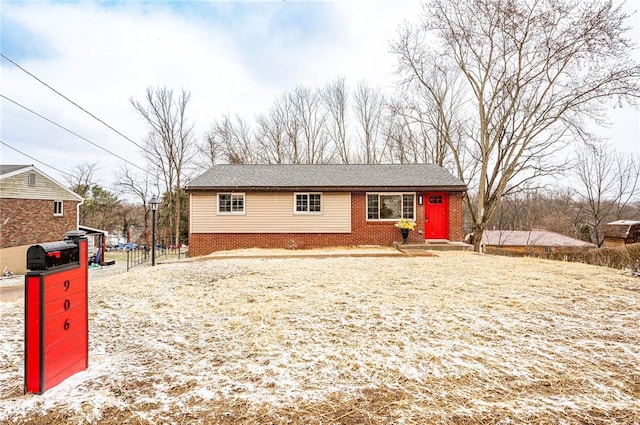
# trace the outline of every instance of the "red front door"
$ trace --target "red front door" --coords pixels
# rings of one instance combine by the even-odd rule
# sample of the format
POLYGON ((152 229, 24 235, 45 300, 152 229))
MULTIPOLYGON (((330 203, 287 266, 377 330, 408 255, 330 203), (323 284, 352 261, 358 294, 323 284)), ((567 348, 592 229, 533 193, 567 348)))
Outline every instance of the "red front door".
POLYGON ((425 227, 424 229, 425 239, 449 239, 449 219, 448 192, 425 192, 424 195, 425 221, 425 227))

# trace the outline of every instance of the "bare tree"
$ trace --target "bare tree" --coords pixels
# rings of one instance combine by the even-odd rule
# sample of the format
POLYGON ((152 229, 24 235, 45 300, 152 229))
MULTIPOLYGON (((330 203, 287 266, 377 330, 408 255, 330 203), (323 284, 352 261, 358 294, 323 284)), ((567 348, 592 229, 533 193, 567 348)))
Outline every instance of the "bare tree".
POLYGON ((138 200, 143 212, 145 242, 146 241, 147 247, 150 247, 150 238, 149 221, 151 210, 149 205, 149 201, 154 194, 152 193, 153 187, 158 187, 158 181, 153 182, 152 173, 140 173, 129 168, 125 162, 115 173, 117 182, 117 186, 121 189, 123 193, 131 195, 138 200))
POLYGON ((206 138, 210 140, 212 144, 219 146, 222 150, 222 154, 226 159, 228 163, 237 164, 256 163, 257 150, 254 146, 249 125, 249 124, 237 114, 233 120, 229 115, 225 115, 218 121, 214 122, 210 131, 206 134, 206 138))
POLYGON ((96 185, 95 174, 97 163, 84 163, 75 166, 67 172, 66 180, 71 190, 85 199, 85 203, 79 208, 79 215, 78 219, 81 224, 88 225, 89 220, 92 213, 91 209, 87 207, 86 203, 92 196, 91 190, 94 185, 96 185))
POLYGON ((317 91, 302 87, 297 87, 289 96, 290 101, 289 104, 292 108, 292 112, 296 115, 299 132, 299 139, 302 150, 301 161, 308 164, 325 163, 329 161, 327 149, 329 140, 323 124, 326 116, 326 112, 322 106, 322 100, 317 91))
POLYGON ((385 100, 383 95, 379 89, 375 89, 371 87, 363 81, 358 83, 354 96, 354 110, 359 130, 359 138, 361 142, 361 148, 362 152, 360 153, 361 161, 367 164, 372 164, 379 163, 381 158, 380 137, 383 110, 385 100))
POLYGON ((427 162, 434 163, 454 171, 456 169, 449 146, 459 146, 466 136, 466 129, 461 112, 466 98, 460 75, 455 68, 426 48, 426 43, 421 34, 404 32, 405 47, 412 56, 424 68, 418 73, 416 68, 413 73, 404 73, 405 79, 400 81, 399 86, 403 93, 403 100, 395 102, 394 112, 400 116, 416 162, 427 162))
POLYGON ((182 182, 185 176, 185 166, 191 160, 194 153, 193 125, 189 123, 186 112, 190 97, 190 93, 183 90, 176 97, 171 89, 163 88, 148 88, 146 94, 144 103, 131 99, 131 104, 141 115, 149 127, 149 131, 146 142, 146 154, 148 159, 163 177, 166 191, 166 199, 169 205, 169 226, 174 230, 175 244, 180 244, 180 219, 181 213, 180 202, 182 194, 182 182))
POLYGON ((622 218, 621 213, 633 198, 638 195, 640 172, 638 158, 631 155, 625 155, 612 149, 610 146, 591 144, 585 146, 578 152, 574 172, 579 182, 576 188, 582 209, 582 222, 588 227, 592 242, 600 247, 604 240, 603 228, 607 221, 622 218))
POLYGON ((429 74, 432 69, 430 58, 438 56, 457 72, 466 84, 465 107, 457 111, 459 122, 467 122, 465 143, 448 143, 457 165, 458 175, 471 185, 477 185, 477 198, 466 197, 472 218, 477 250, 484 230, 503 196, 518 190, 532 180, 561 171, 563 164, 557 161, 557 155, 571 138, 585 136, 585 120, 598 121, 603 115, 603 101, 610 99, 632 99, 640 94, 640 66, 629 58, 631 43, 625 36, 627 15, 610 1, 583 2, 575 0, 475 0, 469 1, 447 0, 431 0, 426 5, 420 28, 405 28, 392 47, 399 60, 400 74, 404 81, 411 80, 425 87, 424 96, 433 96, 431 89, 441 84, 429 74), (430 44, 440 46, 439 50, 429 55, 424 47, 427 34, 437 38, 430 44), (469 169, 459 161, 462 157, 473 158, 479 166, 469 169))
POLYGON ((95 174, 97 163, 85 163, 83 164, 79 164, 75 166, 67 172, 66 179, 71 190, 86 199, 90 194, 91 187, 96 183, 94 174, 95 174))
POLYGON ((196 166, 201 169, 208 169, 216 164, 222 157, 222 148, 214 134, 210 131, 205 133, 202 144, 198 145, 197 148, 198 153, 196 166))
POLYGON ((326 126, 328 135, 335 146, 339 163, 350 164, 351 151, 347 131, 348 92, 345 83, 344 77, 340 77, 327 84, 321 92, 322 98, 328 111, 328 117, 326 126))
POLYGON ((283 115, 277 105, 273 106, 269 115, 261 114, 257 116, 257 129, 256 133, 257 143, 259 147, 258 160, 261 163, 269 163, 282 164, 290 161, 289 154, 289 149, 286 128, 286 124, 283 119, 283 115))

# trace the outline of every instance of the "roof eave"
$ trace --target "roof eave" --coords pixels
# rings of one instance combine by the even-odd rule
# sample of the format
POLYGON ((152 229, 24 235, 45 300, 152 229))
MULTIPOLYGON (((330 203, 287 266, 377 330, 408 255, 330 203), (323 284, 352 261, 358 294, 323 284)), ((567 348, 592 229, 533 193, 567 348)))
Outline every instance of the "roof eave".
POLYGON ((231 191, 254 192, 290 192, 303 191, 326 192, 373 192, 377 191, 430 192, 442 191, 455 192, 463 192, 467 191, 467 185, 455 185, 445 186, 439 186, 334 186, 330 187, 324 186, 189 186, 185 187, 186 191, 191 192, 208 192, 231 191))

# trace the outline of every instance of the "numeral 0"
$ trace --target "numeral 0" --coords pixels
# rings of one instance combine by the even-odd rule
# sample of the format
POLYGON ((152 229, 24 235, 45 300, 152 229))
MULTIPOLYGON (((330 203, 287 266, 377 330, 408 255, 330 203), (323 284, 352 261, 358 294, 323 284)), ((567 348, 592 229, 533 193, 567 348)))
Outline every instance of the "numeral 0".
POLYGON ((66 332, 70 327, 69 319, 66 319, 64 323, 64 326, 63 327, 66 332))
POLYGON ((65 299, 64 304, 64 310, 67 311, 70 309, 70 301, 69 299, 65 299))
POLYGON ((69 280, 65 280, 64 283, 64 289, 65 291, 69 290, 70 286, 70 282, 69 280))

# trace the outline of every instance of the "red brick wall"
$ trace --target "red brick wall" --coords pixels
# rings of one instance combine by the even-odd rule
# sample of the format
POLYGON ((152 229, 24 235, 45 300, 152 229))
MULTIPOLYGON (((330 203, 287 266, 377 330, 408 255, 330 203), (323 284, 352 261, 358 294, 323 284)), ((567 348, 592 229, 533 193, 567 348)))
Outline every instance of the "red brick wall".
POLYGON ((53 200, 5 199, 0 199, 0 248, 6 248, 16 246, 27 245, 60 240, 64 239, 66 232, 77 229, 77 201, 63 201, 63 216, 53 216, 53 200))
MULTIPOLYGON (((223 233, 192 233, 189 237, 189 256, 196 256, 205 255, 215 251, 245 248, 276 248, 299 249, 319 247, 366 245, 383 245, 391 246, 393 242, 402 240, 400 230, 395 227, 393 222, 366 222, 366 192, 354 192, 351 197, 351 203, 352 217, 350 234, 304 233, 223 233)), ((460 228, 456 230, 450 229, 451 240, 457 240, 462 240, 462 194, 452 193, 450 200, 450 223, 456 222, 460 228), (456 213, 460 217, 453 217, 456 213)), ((416 218, 417 228, 409 233, 409 242, 424 243, 424 207, 416 205, 416 218)))
POLYGON ((449 192, 449 240, 453 242, 462 242, 464 237, 463 230, 463 202, 464 192, 449 192))

